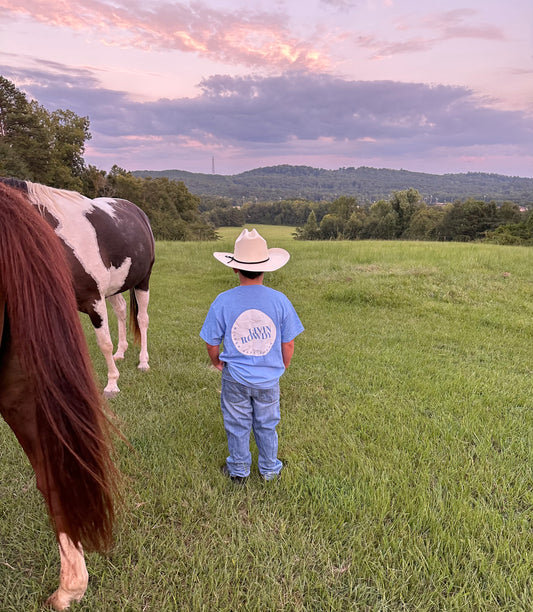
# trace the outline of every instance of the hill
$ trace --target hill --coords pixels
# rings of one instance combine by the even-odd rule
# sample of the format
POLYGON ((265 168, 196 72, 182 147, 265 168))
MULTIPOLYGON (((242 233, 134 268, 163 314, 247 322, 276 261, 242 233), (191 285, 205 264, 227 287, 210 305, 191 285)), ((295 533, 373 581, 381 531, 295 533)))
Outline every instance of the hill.
POLYGON ((283 199, 302 198, 316 201, 332 200, 341 195, 356 195, 361 202, 370 202, 389 197, 391 192, 412 188, 417 189, 429 203, 463 200, 470 197, 481 200, 493 200, 499 203, 506 201, 524 205, 533 203, 533 178, 512 177, 503 175, 486 173, 432 174, 407 171, 365 167, 328 170, 304 166, 280 165, 260 168, 234 175, 225 175, 194 173, 178 170, 151 171, 145 170, 132 172, 135 176, 156 178, 165 177, 171 180, 182 181, 190 192, 197 195, 227 197, 238 201, 254 199, 259 201, 283 199))

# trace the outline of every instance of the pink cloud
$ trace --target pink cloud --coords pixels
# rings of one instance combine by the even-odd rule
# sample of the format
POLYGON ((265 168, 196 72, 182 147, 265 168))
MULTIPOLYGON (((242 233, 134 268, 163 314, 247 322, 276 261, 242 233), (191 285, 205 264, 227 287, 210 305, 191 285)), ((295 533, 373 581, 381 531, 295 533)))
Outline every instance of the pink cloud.
POLYGON ((386 42, 375 38, 371 36, 359 36, 356 42, 360 46, 373 51, 372 59, 381 59, 390 56, 407 53, 416 53, 426 51, 433 47, 436 41, 425 38, 412 38, 404 41, 392 42, 386 42))
POLYGON ((15 15, 20 15, 48 25, 79 30, 87 30, 105 33, 105 44, 136 47, 146 49, 174 49, 184 52, 191 52, 215 60, 250 66, 269 66, 280 69, 296 68, 300 70, 323 70, 330 64, 327 56, 310 42, 298 38, 292 34, 285 24, 282 16, 271 13, 248 10, 236 12, 226 12, 212 9, 199 2, 188 5, 173 3, 159 3, 155 8, 148 8, 136 1, 110 4, 96 0, 63 1, 41 0, 0 0, 0 10, 15 15))
POLYGON ((476 22, 477 11, 469 9, 459 9, 437 14, 429 15, 417 20, 411 15, 407 16, 402 20, 397 22, 395 27, 398 32, 407 32, 411 30, 422 30, 424 34, 393 42, 378 39, 372 36, 360 35, 355 42, 362 47, 367 48, 373 52, 372 59, 380 59, 384 57, 408 53, 426 52, 442 42, 462 38, 471 38, 487 40, 505 40, 505 35, 502 29, 495 26, 476 22))
POLYGON ((422 21, 422 26, 435 30, 438 34, 438 40, 444 40, 462 38, 476 38, 488 40, 505 40, 505 36, 502 29, 492 25, 477 22, 477 11, 470 9, 458 9, 442 13, 425 17, 422 21))

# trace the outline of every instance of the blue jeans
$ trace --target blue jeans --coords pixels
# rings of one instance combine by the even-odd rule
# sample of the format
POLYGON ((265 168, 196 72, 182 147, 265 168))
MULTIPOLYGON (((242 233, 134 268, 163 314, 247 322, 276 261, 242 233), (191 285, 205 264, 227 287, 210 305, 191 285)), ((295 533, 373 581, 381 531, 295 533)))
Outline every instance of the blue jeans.
POLYGON ((232 378, 225 367, 222 377, 221 406, 228 443, 229 456, 226 462, 230 476, 249 476, 252 460, 250 449, 250 434, 252 429, 258 450, 258 468, 263 477, 268 480, 279 474, 283 466, 282 462, 277 458, 278 442, 276 427, 280 420, 280 401, 279 383, 274 387, 267 389, 256 389, 239 383, 232 378))

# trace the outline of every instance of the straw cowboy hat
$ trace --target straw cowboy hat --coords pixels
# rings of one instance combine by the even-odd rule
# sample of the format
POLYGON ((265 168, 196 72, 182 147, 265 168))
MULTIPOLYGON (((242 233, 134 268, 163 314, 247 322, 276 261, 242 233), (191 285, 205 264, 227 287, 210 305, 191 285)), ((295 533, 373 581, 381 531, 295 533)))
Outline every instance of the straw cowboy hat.
POLYGON ((244 229, 235 241, 234 253, 216 252, 213 254, 216 259, 225 265, 231 268, 249 271, 268 272, 277 270, 286 264, 290 257, 289 253, 284 249, 278 248, 267 248, 267 244, 264 238, 254 229, 251 231, 244 229))

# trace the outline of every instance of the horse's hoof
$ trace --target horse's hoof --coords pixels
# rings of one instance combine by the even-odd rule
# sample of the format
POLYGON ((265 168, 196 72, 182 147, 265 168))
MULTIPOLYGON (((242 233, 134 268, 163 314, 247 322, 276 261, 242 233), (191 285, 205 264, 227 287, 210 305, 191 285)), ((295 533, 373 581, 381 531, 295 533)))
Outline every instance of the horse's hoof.
POLYGON ((44 604, 44 608, 49 609, 51 609, 57 611, 67 610, 70 606, 68 604, 65 606, 58 605, 54 600, 52 595, 51 597, 46 600, 44 604))
POLYGON ((57 611, 61 611, 69 609, 71 601, 78 601, 82 599, 83 593, 79 595, 70 595, 66 593, 60 588, 59 588, 47 599, 44 605, 46 608, 50 608, 57 611))
POLYGON ((115 389, 104 389, 104 393, 103 394, 105 399, 111 399, 118 395, 119 391, 119 389, 117 388, 115 389))
POLYGON ((147 364, 139 364, 138 367, 139 370, 145 372, 149 370, 150 368, 151 367, 147 364))
POLYGON ((124 360, 124 355, 123 353, 121 354, 116 353, 113 357, 114 361, 119 361, 124 360))

